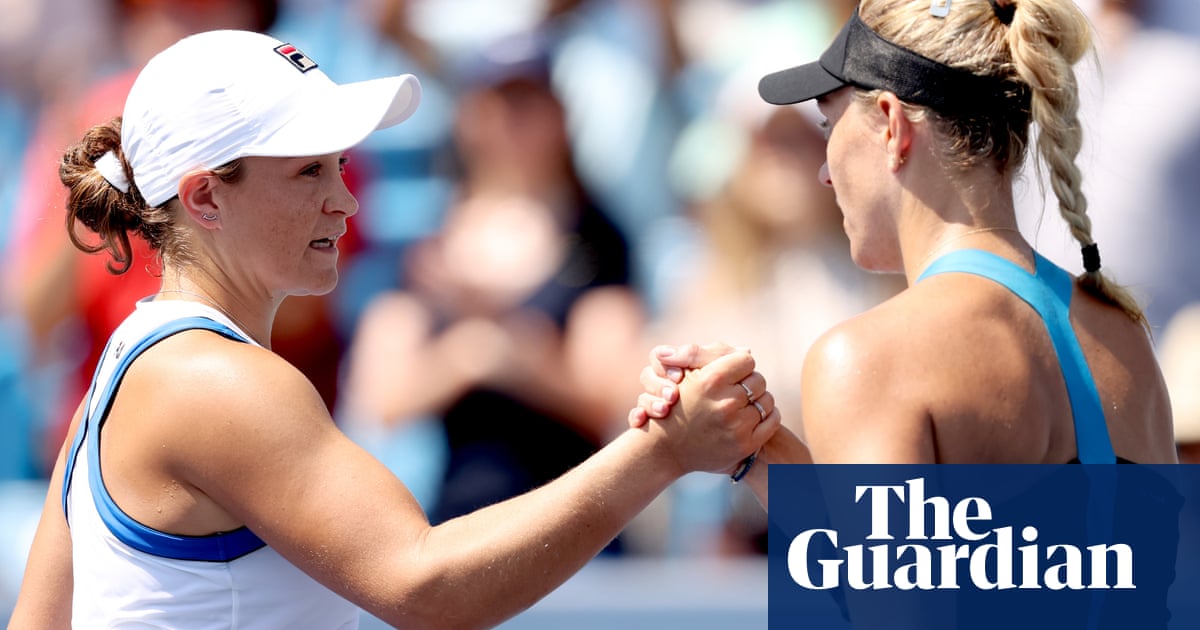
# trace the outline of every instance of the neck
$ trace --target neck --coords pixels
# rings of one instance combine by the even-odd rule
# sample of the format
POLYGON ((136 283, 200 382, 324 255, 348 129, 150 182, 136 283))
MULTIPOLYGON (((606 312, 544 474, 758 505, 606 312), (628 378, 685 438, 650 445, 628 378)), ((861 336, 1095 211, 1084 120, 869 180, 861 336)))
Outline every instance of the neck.
POLYGON ((970 248, 981 249, 1019 260, 1031 249, 1024 241, 1017 227, 1010 176, 997 173, 989 167, 981 166, 957 174, 948 182, 941 163, 916 160, 910 165, 924 169, 908 168, 901 170, 910 179, 911 187, 906 185, 898 219, 900 256, 908 283, 910 287, 928 265, 938 257, 956 249, 970 248))
POLYGON ((999 254, 1007 253, 1011 255, 1015 253, 1015 243, 1024 241, 1015 225, 993 225, 991 226, 960 226, 956 228, 949 228, 927 241, 922 253, 909 263, 906 256, 905 273, 910 287, 930 264, 940 256, 959 249, 972 248, 987 250, 999 254))
POLYGON ((182 300, 202 303, 222 313, 261 346, 270 349, 272 325, 278 303, 268 307, 253 307, 249 301, 241 299, 218 283, 208 283, 179 275, 169 278, 165 275, 159 293, 154 296, 154 300, 182 300))

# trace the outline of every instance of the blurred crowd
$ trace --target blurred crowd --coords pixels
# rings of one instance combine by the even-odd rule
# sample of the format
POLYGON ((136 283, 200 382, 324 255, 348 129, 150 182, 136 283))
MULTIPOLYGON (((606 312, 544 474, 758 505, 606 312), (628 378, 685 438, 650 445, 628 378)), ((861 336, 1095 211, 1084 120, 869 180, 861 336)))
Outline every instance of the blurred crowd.
MULTIPOLYGON (((754 89, 760 75, 817 57, 856 4, 850 0, 0 0, 0 364, 0 479, 41 479, 48 471, 110 330, 159 285, 154 255, 138 246, 130 273, 112 276, 103 257, 76 252, 66 236, 57 162, 62 148, 89 127, 117 116, 136 71, 152 54, 188 33, 217 28, 261 29, 302 49, 338 82, 409 72, 421 78, 424 100, 412 121, 374 135, 351 153, 346 175, 362 206, 340 248, 341 281, 331 295, 287 299, 277 321, 271 346, 311 378, 342 428, 404 478, 435 523, 541 484, 563 473, 621 430, 641 388, 637 376, 653 344, 718 341, 751 348, 785 418, 799 415, 799 369, 808 345, 829 326, 888 299, 904 280, 864 273, 851 262, 834 195, 816 180, 825 146, 815 107, 767 107, 754 89)), ((1200 7, 1191 0, 1080 0, 1098 29, 1098 63, 1083 68, 1085 143, 1081 166, 1106 270, 1142 297, 1163 356, 1182 450, 1200 439, 1200 248, 1189 240, 1200 232, 1200 74, 1187 70, 1200 60, 1200 7)), ((686 476, 612 545, 612 554, 764 554, 766 517, 750 496, 717 476, 686 476)), ((1061 265, 1077 271, 1079 254, 1053 217, 1042 225, 1046 192, 1031 185, 1019 201, 1026 236, 1061 265)))

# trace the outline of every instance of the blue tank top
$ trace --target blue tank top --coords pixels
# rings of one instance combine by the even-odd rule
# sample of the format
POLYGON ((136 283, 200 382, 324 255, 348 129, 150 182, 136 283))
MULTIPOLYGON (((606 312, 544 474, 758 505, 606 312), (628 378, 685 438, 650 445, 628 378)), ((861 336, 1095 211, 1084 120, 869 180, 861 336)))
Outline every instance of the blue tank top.
MULTIPOLYGON (((989 252, 968 249, 953 251, 937 259, 918 277, 917 282, 937 274, 952 272, 968 273, 991 279, 1010 290, 1033 308, 1043 320, 1054 348, 1069 396, 1076 438, 1077 458, 1068 463, 1097 464, 1134 463, 1115 456, 1108 433, 1098 391, 1076 335, 1070 323, 1069 312, 1074 283, 1071 275, 1035 252, 1035 273, 1031 274, 1017 264, 989 252)), ((1078 497, 1080 514, 1090 540, 1109 540, 1126 525, 1123 515, 1115 514, 1110 501, 1093 498, 1099 488, 1112 488, 1115 484, 1114 469, 1103 466, 1092 466, 1087 473, 1094 490, 1078 497)), ((1051 603, 1063 625, 1091 629, 1108 628, 1115 618, 1107 608, 1105 591, 1073 593, 1069 600, 1056 596, 1051 603)), ((1153 588, 1140 589, 1144 603, 1134 608, 1142 611, 1141 628, 1163 628, 1169 615, 1165 603, 1167 587, 1174 576, 1168 576, 1163 584, 1155 583, 1153 588)), ((988 611, 990 627, 1016 627, 1022 615, 1010 610, 975 605, 973 593, 959 602, 959 613, 967 618, 981 610, 988 611), (1009 624, 1006 615, 1017 615, 1009 624)), ((1146 509, 1179 510, 1179 498, 1167 485, 1160 496, 1145 495, 1146 509)), ((1178 531, 1164 533, 1164 541, 1178 540, 1178 531)), ((962 617, 957 627, 971 627, 978 624, 964 623, 962 617)), ((1121 616, 1114 626, 1128 627, 1121 616)), ((1174 554, 1174 546, 1165 551, 1174 554)))
POLYGON ((1097 388, 1076 335, 1070 324, 1069 311, 1074 283, 1070 274, 1035 252, 1036 272, 1031 274, 1017 264, 994 254, 979 250, 965 249, 950 252, 937 259, 924 270, 916 282, 938 274, 953 272, 968 273, 988 278, 1006 287, 1028 304, 1040 315, 1051 339, 1066 386, 1072 411, 1079 464, 1113 463, 1117 461, 1110 440, 1097 388))

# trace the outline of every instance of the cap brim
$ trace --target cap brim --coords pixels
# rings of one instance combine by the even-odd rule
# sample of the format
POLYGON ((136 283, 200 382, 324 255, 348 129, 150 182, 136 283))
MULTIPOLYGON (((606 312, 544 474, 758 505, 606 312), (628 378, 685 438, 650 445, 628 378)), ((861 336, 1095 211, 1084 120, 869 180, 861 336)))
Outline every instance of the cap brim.
POLYGON ((788 105, 806 101, 823 96, 843 87, 848 84, 824 69, 819 61, 768 74, 761 79, 758 86, 759 95, 769 103, 777 105, 788 105))
POLYGON ((339 85, 333 84, 315 94, 304 95, 305 102, 294 117, 256 146, 247 147, 240 153, 244 156, 294 157, 329 154, 347 150, 363 141, 371 132, 401 123, 414 113, 420 101, 421 89, 418 79, 410 74, 339 85))

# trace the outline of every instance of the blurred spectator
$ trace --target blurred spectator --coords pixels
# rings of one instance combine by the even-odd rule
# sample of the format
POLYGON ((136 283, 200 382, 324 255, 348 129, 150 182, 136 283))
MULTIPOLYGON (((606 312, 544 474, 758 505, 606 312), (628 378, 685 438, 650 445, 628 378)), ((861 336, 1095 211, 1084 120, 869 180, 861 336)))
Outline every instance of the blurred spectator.
POLYGON ((1173 317, 1160 338, 1160 361, 1171 399, 1176 440, 1181 463, 1200 464, 1200 301, 1184 307, 1173 317))
MULTIPOLYGON (((119 43, 108 34, 108 2, 83 2, 79 0, 0 0, 0 12, 5 18, 0 25, 0 102, 13 109, 10 113, 23 117, 31 116, 45 104, 78 96, 78 90, 94 79, 97 73, 107 70, 119 43), (81 63, 81 57, 86 51, 86 61, 81 63)), ((24 137, 27 130, 17 127, 5 128, 4 142, 24 137)), ((0 160, 6 160, 13 156, 5 155, 0 160)))
MULTIPOLYGON (((1200 37, 1200 6, 1193 0, 1133 0, 1146 6, 1145 11, 1147 22, 1154 26, 1174 30, 1195 37, 1200 37)), ((1084 0, 1088 2, 1095 2, 1099 0, 1084 0)))
POLYGON ((364 313, 349 355, 340 414, 350 422, 390 423, 397 428, 432 418, 442 424, 448 452, 444 475, 427 510, 436 523, 536 487, 576 465, 624 426, 624 413, 633 397, 640 357, 621 368, 606 360, 613 347, 626 348, 641 330, 641 306, 629 283, 629 261, 624 235, 582 184, 573 166, 563 107, 550 85, 543 41, 511 37, 473 65, 460 92, 453 130, 459 169, 455 194, 439 231, 408 249, 402 262, 405 286, 376 298, 364 313), (629 382, 617 392, 608 384, 621 376, 629 382))
POLYGON ((548 0, 523 4, 542 4, 544 13, 540 26, 555 42, 552 58, 552 83, 565 107, 572 151, 580 176, 615 223, 628 236, 631 250, 631 282, 644 292, 650 267, 656 257, 651 230, 647 229, 655 219, 674 215, 680 210, 678 200, 665 184, 667 158, 688 113, 681 109, 676 86, 677 74, 683 61, 675 30, 674 12, 681 3, 670 0, 548 0))
MULTIPOLYGON (((678 3, 673 0, 514 0, 502 3, 491 0, 388 0, 408 17, 400 39, 418 38, 427 52, 431 48, 442 76, 451 79, 470 72, 470 67, 491 44, 538 29, 554 44, 549 52, 553 87, 565 106, 572 151, 580 178, 632 242, 631 281, 640 288, 647 270, 641 255, 648 221, 672 215, 679 210, 677 201, 665 185, 667 157, 686 114, 680 111, 674 83, 681 61, 671 17, 678 3)), ((332 0, 290 0, 293 5, 329 4, 332 0)), ((367 0, 343 0, 339 5, 366 4, 367 0)))
MULTIPOLYGON (((18 240, 13 228, 16 202, 22 177, 22 157, 40 110, 57 99, 77 96, 84 85, 102 70, 112 51, 113 41, 98 24, 106 24, 103 4, 78 2, 73 0, 42 0, 34 3, 21 0, 0 0, 0 13, 5 17, 0 24, 0 227, 0 261, 9 260, 9 252, 18 240), (79 51, 88 51, 88 63, 80 63, 79 51)), ((40 381, 54 382, 27 369, 33 357, 27 324, 8 285, 9 279, 0 273, 0 410, 0 479, 38 477, 45 473, 40 458, 33 452, 32 445, 39 442, 35 434, 41 418, 38 390, 40 381)))
MULTIPOLYGON (((1195 212, 1200 186, 1194 165, 1200 158, 1200 74, 1178 70, 1200 64, 1200 41, 1176 31, 1148 26, 1144 21, 1152 0, 1092 0, 1087 3, 1097 36, 1097 59, 1085 59, 1078 71, 1081 95, 1080 121, 1084 128, 1084 142, 1078 161, 1083 174, 1083 187, 1105 271, 1139 298, 1153 331, 1161 331, 1179 308, 1200 298, 1200 275, 1193 271, 1200 263, 1200 250, 1193 241, 1200 232, 1200 213, 1195 212)), ((1065 223, 1056 219, 1057 207, 1052 192, 1027 185, 1023 195, 1018 185, 1018 219, 1027 238, 1057 264, 1077 273, 1083 269, 1077 242, 1068 233, 1065 223)), ((1023 181, 1038 181, 1030 173, 1023 181)))

